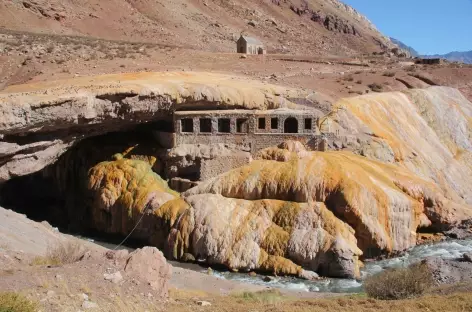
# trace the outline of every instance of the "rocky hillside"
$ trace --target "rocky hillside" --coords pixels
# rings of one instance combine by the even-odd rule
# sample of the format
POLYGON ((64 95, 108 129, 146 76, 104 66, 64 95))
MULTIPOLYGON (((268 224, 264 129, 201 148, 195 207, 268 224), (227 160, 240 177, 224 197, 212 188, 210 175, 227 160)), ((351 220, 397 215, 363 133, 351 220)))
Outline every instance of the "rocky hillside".
POLYGON ((401 48, 409 52, 413 57, 417 57, 421 55, 413 48, 407 45, 399 40, 394 38, 390 38, 390 40, 401 48))
POLYGON ((113 0, 109 1, 89 0, 74 1, 44 0, 7 1, 1 0, 0 5, 1 18, 0 26, 6 29, 60 35, 74 35, 109 39, 145 42, 180 46, 212 51, 231 52, 235 49, 234 42, 241 33, 258 37, 266 44, 270 52, 297 53, 315 55, 343 55, 361 52, 379 51, 391 44, 390 40, 379 33, 369 21, 352 8, 337 0, 324 1, 320 0, 269 0, 259 1, 241 0, 235 1, 213 0, 179 0, 175 1, 155 0, 113 0))

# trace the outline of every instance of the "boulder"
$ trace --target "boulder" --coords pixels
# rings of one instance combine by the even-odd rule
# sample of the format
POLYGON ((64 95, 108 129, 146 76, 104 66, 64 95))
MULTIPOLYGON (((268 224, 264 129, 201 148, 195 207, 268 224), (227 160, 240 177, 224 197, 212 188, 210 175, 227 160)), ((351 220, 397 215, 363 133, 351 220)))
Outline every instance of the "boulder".
POLYGON ((183 262, 195 262, 196 260, 194 256, 192 254, 188 253, 184 253, 180 260, 183 262))
POLYGON ((315 280, 319 279, 319 275, 317 273, 310 271, 306 270, 302 270, 300 274, 299 275, 300 278, 308 280, 315 280))
POLYGON ((466 282, 472 281, 472 262, 462 261, 462 259, 444 259, 431 257, 421 261, 428 266, 432 273, 434 279, 437 284, 455 284, 468 281, 466 282))
POLYGON ((463 256, 464 260, 468 262, 471 262, 472 264, 472 252, 468 252, 470 253, 464 253, 463 256))
POLYGON ((124 270, 128 276, 134 277, 137 279, 146 281, 153 291, 153 295, 160 298, 164 298, 168 296, 168 287, 172 272, 172 267, 167 262, 161 251, 154 247, 144 247, 131 253, 126 263, 124 270))

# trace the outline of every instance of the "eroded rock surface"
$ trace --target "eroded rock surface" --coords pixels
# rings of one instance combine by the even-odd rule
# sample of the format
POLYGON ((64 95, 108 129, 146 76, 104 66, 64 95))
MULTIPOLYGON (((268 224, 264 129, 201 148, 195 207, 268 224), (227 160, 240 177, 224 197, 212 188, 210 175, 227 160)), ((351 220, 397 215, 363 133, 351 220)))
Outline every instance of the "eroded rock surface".
POLYGON ((354 228, 359 247, 370 257, 380 252, 387 253, 404 250, 415 245, 417 228, 432 227, 438 230, 445 229, 471 216, 472 210, 470 206, 449 200, 435 184, 419 178, 402 168, 361 157, 348 152, 308 152, 302 157, 296 153, 292 153, 292 157, 287 160, 287 150, 270 148, 259 153, 264 160, 256 160, 248 165, 206 181, 184 193, 185 196, 200 194, 220 194, 228 198, 251 200, 272 199, 300 202, 323 202, 340 219, 354 228), (272 158, 280 161, 268 160, 272 158))
POLYGON ((31 174, 53 163, 73 144, 84 138, 120 130, 125 130, 132 126, 148 122, 169 119, 169 114, 177 109, 210 109, 233 108, 260 109, 278 108, 281 104, 292 108, 297 106, 284 98, 297 98, 300 91, 226 75, 206 73, 132 73, 78 78, 69 80, 12 86, 0 92, 0 135, 3 139, 0 143, 0 182, 6 181, 13 177, 31 174))
MULTIPOLYGON (((40 172, 44 167, 55 163, 59 156, 85 138, 117 130, 124 131, 137 124, 151 122, 157 127, 164 127, 174 110, 242 108, 263 109, 282 107, 301 108, 286 99, 300 97, 303 92, 229 76, 203 73, 143 73, 137 74, 111 75, 13 87, 0 94, 0 183, 21 176, 44 172, 60 186, 56 196, 83 184, 88 186, 82 197, 61 199, 68 209, 86 211, 92 228, 105 233, 126 235, 138 224, 133 237, 164 250, 167 256, 177 259, 197 259, 243 271, 257 270, 280 274, 311 276, 305 270, 332 276, 357 276, 360 258, 394 253, 415 246, 417 230, 424 228, 434 232, 448 230, 472 217, 472 148, 470 124, 472 105, 456 90, 442 87, 371 95, 340 100, 344 109, 334 118, 331 129, 350 136, 353 145, 336 144, 337 148, 351 151, 309 152, 293 141, 260 151, 249 164, 202 182, 182 195, 173 192, 156 172, 168 174, 174 170, 156 161, 155 151, 127 157, 117 154, 114 160, 100 163, 86 159, 104 159, 83 151, 66 152, 56 167, 40 172)), ((168 161, 177 165, 177 175, 191 169, 200 160, 235 151, 233 147, 200 146, 167 151, 168 161)))

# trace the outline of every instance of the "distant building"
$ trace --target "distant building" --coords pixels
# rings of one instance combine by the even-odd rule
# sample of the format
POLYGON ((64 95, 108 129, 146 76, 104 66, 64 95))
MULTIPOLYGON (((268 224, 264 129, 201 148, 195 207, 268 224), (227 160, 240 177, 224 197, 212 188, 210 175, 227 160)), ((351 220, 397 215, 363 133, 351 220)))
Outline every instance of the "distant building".
POLYGON ((445 63, 445 59, 439 58, 416 58, 416 64, 426 64, 428 65, 441 64, 445 63))
POLYGON ((245 36, 241 36, 237 42, 237 52, 239 53, 252 54, 266 54, 266 51, 262 43, 257 39, 251 37, 245 36))

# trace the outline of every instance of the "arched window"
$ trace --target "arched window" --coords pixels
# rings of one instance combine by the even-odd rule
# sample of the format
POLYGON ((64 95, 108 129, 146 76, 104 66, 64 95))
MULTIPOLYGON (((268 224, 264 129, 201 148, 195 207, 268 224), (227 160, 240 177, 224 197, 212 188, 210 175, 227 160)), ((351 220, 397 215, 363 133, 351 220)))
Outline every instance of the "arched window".
POLYGON ((296 118, 290 117, 286 119, 284 123, 284 133, 298 133, 298 122, 296 118))

